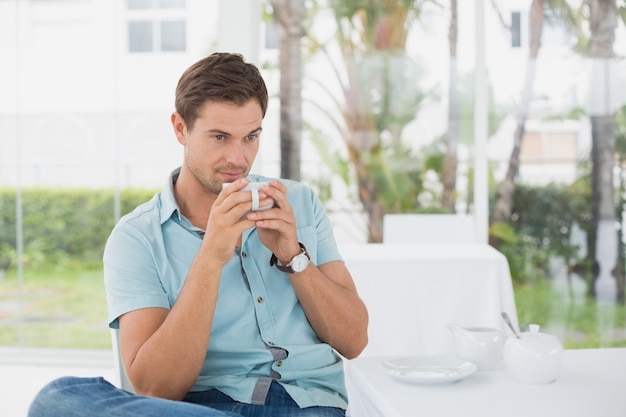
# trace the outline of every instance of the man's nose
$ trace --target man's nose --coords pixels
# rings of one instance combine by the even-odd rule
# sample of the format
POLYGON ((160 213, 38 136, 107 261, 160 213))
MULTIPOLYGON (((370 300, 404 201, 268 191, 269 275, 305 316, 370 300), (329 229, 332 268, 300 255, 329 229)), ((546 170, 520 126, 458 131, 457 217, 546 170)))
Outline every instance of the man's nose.
POLYGON ((244 149, 242 145, 238 143, 234 143, 230 145, 227 151, 226 158, 227 162, 236 165, 240 165, 245 162, 245 156, 244 149))

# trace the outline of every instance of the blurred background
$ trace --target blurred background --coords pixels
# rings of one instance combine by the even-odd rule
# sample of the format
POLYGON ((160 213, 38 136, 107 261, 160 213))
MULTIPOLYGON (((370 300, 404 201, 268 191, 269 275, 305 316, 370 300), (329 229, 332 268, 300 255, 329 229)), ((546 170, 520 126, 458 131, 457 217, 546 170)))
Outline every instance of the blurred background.
POLYGON ((238 52, 261 68, 271 95, 259 154, 253 171, 264 175, 297 179, 312 186, 325 204, 340 244, 382 242, 385 214, 440 213, 471 216, 476 226, 476 243, 488 243, 506 255, 511 269, 520 324, 537 323, 561 338, 567 348, 626 346, 623 227, 626 144, 626 2, 622 0, 359 0, 0 0, 0 273, 0 347, 110 349, 101 261, 104 244, 116 220, 159 190, 183 157, 170 126, 175 86, 185 68, 214 51, 238 52))

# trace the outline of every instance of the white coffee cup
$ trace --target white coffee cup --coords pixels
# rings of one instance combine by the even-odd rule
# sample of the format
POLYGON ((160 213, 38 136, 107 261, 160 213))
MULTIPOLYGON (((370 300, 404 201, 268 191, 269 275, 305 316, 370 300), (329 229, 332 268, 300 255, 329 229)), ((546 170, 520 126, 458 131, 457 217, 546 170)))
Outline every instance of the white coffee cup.
MULTIPOLYGON (((252 195, 252 211, 258 211, 271 209, 274 205, 273 199, 270 204, 263 206, 259 206, 259 191, 264 185, 269 187, 269 182, 250 182, 247 186, 239 191, 250 191, 252 195)), ((224 183, 223 189, 232 184, 230 183, 224 183)))

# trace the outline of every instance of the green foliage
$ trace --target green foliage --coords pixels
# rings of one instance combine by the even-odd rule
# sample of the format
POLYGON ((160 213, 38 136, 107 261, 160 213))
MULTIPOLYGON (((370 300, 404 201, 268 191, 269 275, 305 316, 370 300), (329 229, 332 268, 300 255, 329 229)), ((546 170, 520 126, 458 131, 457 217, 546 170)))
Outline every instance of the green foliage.
POLYGON ((422 70, 413 60, 402 54, 372 51, 357 57, 351 57, 347 64, 351 75, 349 87, 344 91, 346 102, 345 106, 336 101, 338 112, 319 108, 342 136, 347 149, 342 152, 330 135, 311 124, 305 124, 311 140, 330 171, 341 178, 347 184, 357 184, 361 193, 370 197, 362 203, 367 204, 375 200, 383 203, 387 211, 397 213, 417 211, 417 197, 422 190, 423 162, 402 137, 404 127, 413 120, 420 107, 434 92, 418 88, 422 70), (414 85, 414 89, 407 89, 406 85, 414 85))
MULTIPOLYGON (((77 263, 87 265, 100 262, 106 240, 115 223, 114 212, 114 190, 46 189, 32 188, 21 191, 20 197, 22 209, 23 251, 23 261, 26 266, 62 269, 77 263)), ((18 195, 15 189, 0 189, 0 269, 6 269, 17 264, 17 233, 16 200, 18 195)), ((121 193, 122 214, 129 212, 140 203, 149 200, 155 191, 137 190, 126 190, 121 193)))
POLYGON ((369 190, 376 190, 378 200, 383 202, 389 212, 400 213, 415 212, 417 201, 416 197, 421 191, 423 182, 421 176, 422 172, 420 160, 415 158, 406 146, 393 150, 386 148, 379 148, 362 154, 361 159, 369 174, 369 190))
MULTIPOLYGON (((413 20, 419 18, 423 4, 430 0, 395 0, 387 1, 365 0, 328 0, 328 4, 333 11, 336 19, 339 24, 339 30, 342 31, 341 21, 352 22, 358 17, 360 25, 362 25, 363 30, 351 34, 360 37, 360 43, 371 49, 376 43, 376 31, 381 20, 389 16, 393 16, 399 18, 398 25, 410 26, 413 20)), ((340 37, 346 40, 352 37, 344 34, 340 37)))
POLYGON ((353 78, 355 94, 363 99, 360 103, 352 102, 352 108, 347 112, 358 110, 362 113, 356 117, 372 117, 373 126, 377 132, 387 131, 391 138, 396 137, 407 124, 415 118, 416 112, 420 109, 427 98, 433 95, 433 91, 423 91, 418 88, 424 73, 423 68, 416 62, 405 55, 387 51, 371 51, 358 57, 354 57, 353 78), (407 86, 416 86, 408 89, 407 86))
POLYGON ((546 186, 531 186, 518 184, 516 188, 511 224, 493 224, 490 229, 490 234, 502 240, 498 249, 505 254, 509 262, 514 280, 518 283, 536 282, 549 276, 549 262, 551 258, 562 257, 570 269, 575 269, 585 276, 590 274, 589 263, 585 257, 579 254, 579 248, 571 242, 572 227, 576 224, 584 231, 589 232, 591 225, 591 208, 589 203, 591 194, 588 180, 583 179, 570 185, 550 184, 546 186))
POLYGON ((516 244, 518 241, 518 239, 514 229, 511 225, 506 223, 499 222, 497 223, 493 223, 489 228, 489 235, 496 237, 500 241, 505 242, 511 244, 516 244))

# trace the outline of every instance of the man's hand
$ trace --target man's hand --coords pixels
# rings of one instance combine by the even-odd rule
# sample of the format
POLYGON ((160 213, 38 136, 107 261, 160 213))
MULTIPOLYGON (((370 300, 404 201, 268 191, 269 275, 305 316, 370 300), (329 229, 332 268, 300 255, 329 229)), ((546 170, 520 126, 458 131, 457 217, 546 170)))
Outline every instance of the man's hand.
POLYGON ((274 200, 274 207, 268 210, 251 212, 246 215, 247 219, 254 222, 257 228, 257 232, 263 244, 274 253, 281 263, 287 263, 296 255, 301 252, 298 242, 296 227, 296 220, 292 208, 287 199, 287 187, 279 181, 273 180, 268 187, 261 187, 259 199, 261 199, 261 193, 274 200))
MULTIPOLYGON (((255 225, 254 221, 247 219, 245 215, 252 207, 251 192, 240 192, 249 182, 247 178, 243 178, 222 189, 211 209, 206 228, 205 237, 203 244, 210 245, 210 250, 205 252, 222 264, 225 264, 231 260, 237 244, 244 231, 255 225)), ((260 192, 259 195, 260 202, 263 202, 268 197, 260 192)))

